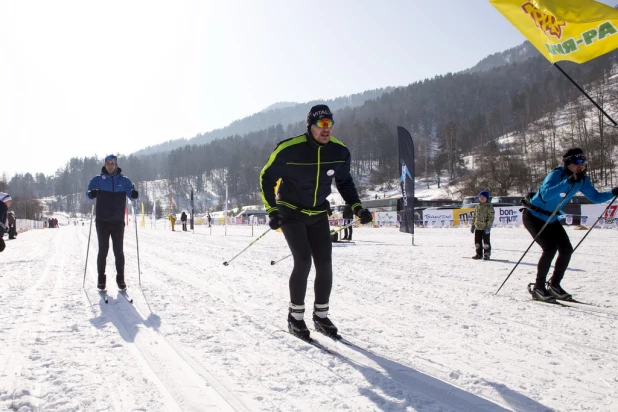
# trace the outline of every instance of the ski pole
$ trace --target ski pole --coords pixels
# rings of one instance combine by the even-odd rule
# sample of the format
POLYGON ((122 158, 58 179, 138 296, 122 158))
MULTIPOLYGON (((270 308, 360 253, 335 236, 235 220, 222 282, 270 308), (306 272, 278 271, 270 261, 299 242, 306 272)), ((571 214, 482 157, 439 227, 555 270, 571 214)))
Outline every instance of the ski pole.
POLYGON ((258 241, 268 233, 273 229, 271 229, 270 228, 266 231, 256 239, 253 241, 244 249, 239 253, 232 258, 227 261, 223 262, 224 267, 225 266, 228 266, 230 262, 243 253, 250 247, 258 241))
POLYGON ((89 251, 89 247, 91 235, 91 230, 93 218, 96 202, 96 197, 92 206, 91 213, 91 217, 89 229, 88 243, 87 250, 85 266, 84 273, 83 284, 83 288, 85 288, 85 284, 87 268, 89 251))
POLYGON ((361 221, 359 220, 361 219, 357 219, 352 222, 346 225, 345 225, 334 231, 330 232, 331 234, 332 235, 337 233, 361 221))
POLYGON ((132 204, 132 211, 135 225, 136 243, 137 256, 138 272, 138 282, 140 289, 142 288, 141 281, 141 273, 139 255, 139 247, 138 236, 137 223, 135 215, 135 209, 133 203, 132 204))
MULTIPOLYGON (((360 219, 358 219, 354 221, 344 226, 343 226, 335 231, 330 232, 331 236, 345 229, 350 226, 351 226, 360 221, 360 219)), ((288 255, 276 261, 271 261, 271 265, 274 265, 279 262, 287 258, 293 255, 291 254, 288 255)))
POLYGON ((618 196, 615 196, 610 203, 600 215, 584 236, 578 243, 573 250, 573 254, 575 251, 588 235, 600 220, 606 213, 608 210, 616 200, 618 196))
POLYGON ((271 261, 271 265, 274 265, 279 262, 283 260, 288 258, 289 257, 293 255, 291 254, 288 255, 276 261, 271 261))
POLYGON ((495 295, 499 294, 498 293, 513 273, 519 264, 530 249, 533 246, 537 239, 547 226, 551 220, 559 211, 562 207, 568 197, 569 193, 572 191, 573 187, 572 185, 567 193, 564 198, 549 217, 538 233, 534 237, 532 241, 519 260, 505 279, 501 285, 496 292, 495 295))

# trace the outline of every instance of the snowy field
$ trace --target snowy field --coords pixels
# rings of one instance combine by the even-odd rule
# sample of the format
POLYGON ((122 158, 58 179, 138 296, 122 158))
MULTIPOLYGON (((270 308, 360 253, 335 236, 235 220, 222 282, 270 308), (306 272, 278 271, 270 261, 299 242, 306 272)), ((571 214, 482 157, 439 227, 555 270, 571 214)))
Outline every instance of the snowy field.
MULTIPOLYGON (((487 262, 461 258, 474 255, 473 238, 467 229, 420 229, 417 234, 414 248, 409 236, 392 229, 356 229, 354 244, 334 244, 334 282, 330 314, 344 337, 369 351, 350 348, 313 332, 313 336, 335 353, 326 353, 285 333, 291 258, 272 266, 270 262, 289 254, 282 233, 269 233, 227 267, 222 265, 265 231, 261 227, 251 238, 251 227, 232 227, 224 237, 222 227, 198 228, 195 234, 162 230, 138 229, 143 295, 138 286, 135 228, 125 231, 126 277, 134 306, 116 292, 112 251, 108 259, 109 305, 101 302, 96 291, 96 236, 94 229, 85 291, 82 287, 88 234, 88 225, 30 231, 9 242, 0 257, 0 410, 29 411, 464 411, 618 411, 618 288, 615 251, 618 246, 618 230, 594 230, 575 254, 562 286, 580 300, 596 304, 585 308, 563 307, 530 301, 525 285, 533 281, 540 250, 535 245, 497 297, 494 293, 531 241, 525 229, 493 229, 493 257, 509 262, 487 262)), ((568 230, 574 245, 587 231, 568 230)), ((313 304, 313 290, 309 287, 306 304, 313 304)))

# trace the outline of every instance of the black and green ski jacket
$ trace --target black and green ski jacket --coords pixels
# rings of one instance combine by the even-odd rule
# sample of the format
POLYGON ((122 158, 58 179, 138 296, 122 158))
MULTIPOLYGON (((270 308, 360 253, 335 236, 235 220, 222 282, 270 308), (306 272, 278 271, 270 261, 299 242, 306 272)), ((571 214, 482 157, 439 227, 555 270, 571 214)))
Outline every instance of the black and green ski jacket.
POLYGON ((344 144, 332 136, 330 142, 324 145, 320 145, 307 135, 303 134, 280 142, 270 156, 260 175, 260 185, 262 200, 268 213, 278 210, 278 206, 283 206, 310 215, 326 212, 328 207, 326 199, 331 193, 331 185, 334 178, 338 190, 346 203, 350 204, 355 211, 362 207, 359 198, 356 188, 350 173, 350 152, 344 144), (282 179, 276 196, 274 193, 278 179, 282 179))

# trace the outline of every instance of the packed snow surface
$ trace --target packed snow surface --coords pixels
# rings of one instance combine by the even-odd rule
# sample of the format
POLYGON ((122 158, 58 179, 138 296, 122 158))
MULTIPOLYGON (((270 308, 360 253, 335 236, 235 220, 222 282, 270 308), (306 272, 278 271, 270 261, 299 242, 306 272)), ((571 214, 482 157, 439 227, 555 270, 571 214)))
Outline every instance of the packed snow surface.
MULTIPOLYGON (((10 241, 0 257, 0 409, 18 411, 498 411, 618 411, 618 289, 615 251, 618 244, 618 230, 594 229, 574 255, 562 286, 577 298, 595 306, 564 307, 531 301, 525 286, 534 280, 540 250, 535 244, 498 295, 494 294, 532 240, 524 228, 496 228, 492 231, 493 261, 475 261, 468 258, 474 254, 473 237, 467 228, 417 229, 414 247, 410 236, 392 228, 356 228, 353 244, 333 243, 334 280, 330 315, 343 336, 364 349, 347 347, 313 331, 310 308, 306 317, 313 336, 333 353, 322 351, 286 333, 289 275, 293 264, 291 257, 270 265, 290 253, 281 233, 269 232, 237 258, 231 260, 268 228, 247 226, 225 227, 197 227, 195 233, 146 228, 136 231, 132 223, 125 232, 126 278, 134 305, 118 294, 111 248, 107 262, 109 305, 102 302, 95 288, 97 243, 93 227, 84 290, 82 286, 89 234, 89 224, 29 231, 10 241), (142 293, 138 283, 137 239, 139 243, 142 293)), ((588 232, 567 229, 574 245, 588 232)), ((305 303, 313 305, 312 271, 305 303)))

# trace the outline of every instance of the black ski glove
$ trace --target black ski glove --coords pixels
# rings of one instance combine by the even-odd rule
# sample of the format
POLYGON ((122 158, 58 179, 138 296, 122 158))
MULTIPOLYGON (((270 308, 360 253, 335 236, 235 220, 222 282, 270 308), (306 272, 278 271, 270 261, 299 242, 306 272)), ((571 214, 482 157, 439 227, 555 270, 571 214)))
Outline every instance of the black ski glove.
POLYGON ((471 225, 471 233, 474 233, 475 231, 475 226, 473 225, 471 225))
POLYGON ((91 199, 95 199, 97 196, 99 192, 99 190, 95 188, 96 189, 92 189, 89 193, 89 198, 91 199))
POLYGON ((618 187, 614 187, 612 190, 612 195, 617 196, 618 196, 618 187))
POLYGON ((4 251, 4 250, 6 246, 5 242, 0 236, 0 252, 4 251))
POLYGON ((139 195, 137 190, 133 189, 131 191, 131 198, 133 199, 137 199, 139 195))
POLYGON ((276 230, 280 228, 281 227, 283 223, 283 219, 279 213, 278 211, 274 211, 269 214, 270 219, 269 221, 269 225, 272 230, 276 230))
POLYGON ((356 212, 356 214, 360 219, 360 223, 363 224, 367 224, 373 221, 373 217, 371 213, 368 209, 362 208, 358 208, 356 212))

